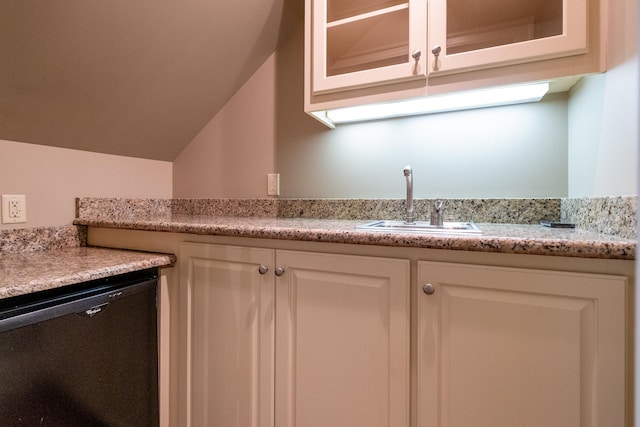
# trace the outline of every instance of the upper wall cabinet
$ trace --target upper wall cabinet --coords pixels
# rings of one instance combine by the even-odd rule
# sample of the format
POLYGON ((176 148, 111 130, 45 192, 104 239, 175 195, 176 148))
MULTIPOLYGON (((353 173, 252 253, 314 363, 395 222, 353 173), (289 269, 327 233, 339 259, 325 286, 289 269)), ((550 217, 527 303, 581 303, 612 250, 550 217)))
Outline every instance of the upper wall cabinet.
POLYGON ((465 71, 540 60, 584 53, 587 49, 587 2, 582 0, 485 0, 481 2, 473 0, 440 0, 429 2, 429 27, 430 61, 429 74, 434 75, 465 71))
POLYGON ((330 0, 306 0, 305 25, 305 110, 329 125, 331 121, 325 112, 330 109, 428 96, 488 87, 551 80, 551 91, 567 91, 580 75, 606 71, 607 6, 611 0, 330 0))
POLYGON ((371 86, 375 86, 403 80, 423 79, 427 76, 424 51, 426 46, 426 2, 422 0, 307 0, 307 14, 311 13, 312 91, 317 94, 371 86))

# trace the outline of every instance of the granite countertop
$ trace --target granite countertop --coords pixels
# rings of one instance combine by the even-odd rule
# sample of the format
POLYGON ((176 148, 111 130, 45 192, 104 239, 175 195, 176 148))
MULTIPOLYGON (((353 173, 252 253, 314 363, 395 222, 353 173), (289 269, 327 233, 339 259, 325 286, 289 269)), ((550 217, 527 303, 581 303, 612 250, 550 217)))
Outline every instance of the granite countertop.
POLYGON ((479 235, 442 235, 370 231, 359 230, 355 227, 368 221, 316 219, 238 217, 163 214, 155 217, 139 216, 99 218, 84 217, 75 220, 75 224, 80 225, 111 228, 259 238, 372 245, 506 253, 592 258, 634 260, 636 256, 636 240, 629 239, 578 229, 554 229, 536 225, 498 224, 478 223, 483 233, 479 235))
POLYGON ((69 247, 48 250, 17 253, 0 254, 0 299, 45 290, 153 267, 166 267, 175 263, 175 258, 171 255, 92 247, 69 247))

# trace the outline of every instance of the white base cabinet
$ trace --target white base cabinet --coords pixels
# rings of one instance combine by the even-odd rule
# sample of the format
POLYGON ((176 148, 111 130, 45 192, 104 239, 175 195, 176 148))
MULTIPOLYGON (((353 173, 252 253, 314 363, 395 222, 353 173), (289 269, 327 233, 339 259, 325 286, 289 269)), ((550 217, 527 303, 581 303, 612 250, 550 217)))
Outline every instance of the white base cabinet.
POLYGON ((418 427, 598 427, 625 426, 625 277, 420 261, 418 265, 418 335, 417 340, 418 368, 418 427), (421 288, 426 285, 432 295, 426 295, 421 288))
POLYGON ((317 426, 456 427, 633 427, 633 331, 635 280, 635 261, 508 254, 210 236, 89 227, 89 245, 180 254, 176 268, 164 269, 159 293, 161 342, 160 385, 164 391, 162 427, 313 427, 317 426), (435 292, 426 296, 421 287, 429 283, 435 292))
POLYGON ((400 427, 409 425, 409 260, 403 260, 216 245, 201 243, 182 243, 180 251, 181 286, 186 295, 181 307, 187 314, 183 332, 186 343, 186 426, 269 427, 359 426, 400 427))

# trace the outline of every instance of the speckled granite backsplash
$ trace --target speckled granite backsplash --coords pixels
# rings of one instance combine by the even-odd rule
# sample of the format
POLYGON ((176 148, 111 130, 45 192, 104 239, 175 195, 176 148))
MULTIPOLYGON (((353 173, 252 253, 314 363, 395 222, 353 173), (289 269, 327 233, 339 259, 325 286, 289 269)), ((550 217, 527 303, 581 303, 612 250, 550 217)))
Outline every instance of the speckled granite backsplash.
POLYGON ((68 226, 26 228, 18 229, 4 230, 0 231, 0 255, 4 253, 16 253, 85 246, 87 241, 87 228, 83 226, 66 225, 68 226))
MULTIPOLYGON (((560 199, 445 199, 444 204, 444 221, 471 221, 484 223, 538 224, 541 219, 559 220, 560 199)), ((279 199, 278 217, 287 218, 348 219, 359 220, 394 219, 403 219, 405 214, 405 199, 279 199)), ((414 215, 416 220, 429 220, 434 200, 430 199, 415 199, 414 204, 414 215)))
MULTIPOLYGON (((108 218, 126 218, 130 216, 146 216, 156 218, 172 214, 247 217, 270 217, 295 218, 372 220, 379 219, 402 219, 404 214, 404 199, 176 199, 172 200, 140 199, 106 199, 78 198, 77 203, 77 217, 108 218)), ((560 199, 447 199, 444 204, 445 220, 473 221, 483 223, 537 224, 541 219, 560 220, 560 199)), ((416 199, 414 203, 415 218, 419 220, 428 220, 434 200, 416 199)))
POLYGON ((76 218, 88 216, 95 218, 124 218, 132 216, 151 216, 170 215, 172 212, 172 199, 135 199, 113 198, 76 198, 76 218))
MULTIPOLYGON (((402 219, 404 214, 404 199, 172 199, 126 199, 78 198, 77 203, 77 218, 121 218, 146 216, 150 219, 169 216, 173 214, 245 217, 266 217, 363 220, 388 219, 402 219)), ((611 198, 577 199, 548 198, 544 199, 445 199, 444 209, 446 221, 473 221, 479 223, 525 224, 538 224, 540 220, 575 222, 579 228, 629 238, 636 238, 636 222, 637 197, 613 197, 611 198)), ((414 202, 414 213, 417 220, 428 220, 433 200, 417 198, 414 202)))
POLYGON ((581 198, 563 199, 561 205, 561 215, 562 221, 575 223, 577 227, 591 231, 633 239, 637 237, 637 197, 633 196, 623 197, 581 198))
POLYGON ((281 200, 275 199, 172 199, 172 213, 176 214, 195 215, 231 216, 240 217, 278 217, 278 210, 281 200))

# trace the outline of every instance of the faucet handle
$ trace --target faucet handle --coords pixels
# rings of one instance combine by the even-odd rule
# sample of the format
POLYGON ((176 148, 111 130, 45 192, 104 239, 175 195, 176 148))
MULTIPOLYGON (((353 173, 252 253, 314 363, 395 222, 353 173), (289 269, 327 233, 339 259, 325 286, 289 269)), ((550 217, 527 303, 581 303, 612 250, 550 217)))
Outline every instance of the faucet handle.
POLYGON ((444 218, 443 205, 444 201, 441 199, 436 199, 433 205, 433 208, 431 213, 430 222, 432 226, 442 227, 444 223, 444 218))

